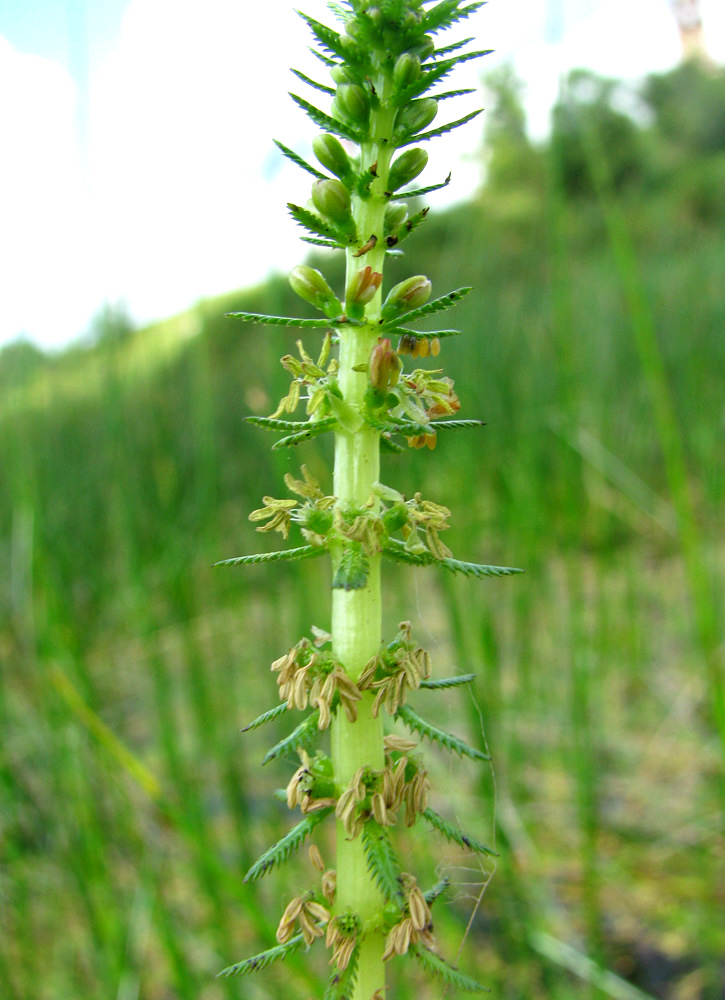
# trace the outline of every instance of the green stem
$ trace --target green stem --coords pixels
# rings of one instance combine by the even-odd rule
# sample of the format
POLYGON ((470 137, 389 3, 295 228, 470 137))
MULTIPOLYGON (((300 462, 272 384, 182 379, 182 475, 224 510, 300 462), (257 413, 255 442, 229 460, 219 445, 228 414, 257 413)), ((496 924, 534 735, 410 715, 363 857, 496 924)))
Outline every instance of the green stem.
MULTIPOLYGON (((382 960, 384 937, 377 928, 384 901, 367 868, 360 836, 351 841, 339 821, 337 825, 337 883, 336 912, 358 914, 365 934, 361 944, 356 982, 351 1000, 370 1000, 375 992, 385 987, 385 969, 382 960)), ((356 258, 350 249, 347 253, 347 287, 357 271, 369 266, 382 273, 385 250, 384 233, 385 193, 392 151, 392 129, 395 111, 385 107, 389 84, 382 72, 375 84, 382 108, 372 115, 371 134, 375 140, 361 147, 362 168, 377 164, 369 198, 353 197, 353 212, 359 236, 366 242, 373 233, 377 238, 376 246, 367 254, 356 258)), ((334 590, 332 602, 332 650, 353 679, 357 679, 368 661, 379 651, 382 635, 380 556, 372 556, 366 587, 355 591, 334 590)), ((379 480, 379 432, 364 426, 355 433, 339 430, 335 439, 334 493, 341 509, 360 508, 369 502, 374 484, 379 480)), ((336 781, 342 789, 361 766, 381 770, 384 765, 382 717, 372 718, 372 695, 365 695, 359 706, 357 722, 350 723, 343 712, 337 712, 332 729, 332 756, 336 781)), ((379 291, 366 310, 369 326, 340 329, 339 385, 347 403, 360 413, 368 383, 366 368, 378 334, 374 325, 379 315, 381 296, 379 291)))

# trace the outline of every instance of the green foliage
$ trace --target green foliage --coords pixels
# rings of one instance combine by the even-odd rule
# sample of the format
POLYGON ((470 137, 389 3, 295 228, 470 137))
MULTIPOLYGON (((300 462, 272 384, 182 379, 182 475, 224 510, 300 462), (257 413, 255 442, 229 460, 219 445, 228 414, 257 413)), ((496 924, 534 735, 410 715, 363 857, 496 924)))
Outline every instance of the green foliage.
POLYGON ((283 703, 263 713, 256 718, 242 729, 242 732, 248 732, 260 727, 268 722, 275 720, 287 711, 287 704, 283 703))
POLYGON ((396 712, 396 718, 401 720, 412 730, 445 748, 454 752, 460 756, 465 756, 474 760, 483 761, 490 760, 490 757, 477 749, 468 745, 461 739, 441 729, 424 719, 407 705, 401 705, 396 712))
MULTIPOLYGON (((396 539, 389 538, 383 549, 383 554, 388 557, 397 561, 411 565, 426 566, 434 565, 444 568, 450 572, 476 578, 505 576, 523 573, 523 569, 471 563, 449 558, 438 559, 432 552, 413 552, 406 548, 404 543, 400 542, 396 539)), ((431 426, 435 428, 435 422, 431 426)))
MULTIPOLYGON (((392 325, 397 326, 449 309, 467 295, 472 290, 471 286, 454 290, 419 307, 398 315, 392 325)), ((386 331, 389 324, 383 324, 381 328, 386 331)))
POLYGON ((368 868, 387 901, 394 902, 402 902, 403 898, 401 884, 401 871, 397 855, 391 843, 387 828, 381 826, 373 819, 369 819, 363 828, 362 839, 368 868))
POLYGON ((296 851, 300 848, 306 838, 324 818, 332 812, 331 807, 317 811, 305 817, 257 860, 244 877, 245 882, 255 881, 262 877, 274 867, 283 864, 296 851))
POLYGON ((279 945, 259 954, 228 967, 218 973, 218 977, 227 977, 244 976, 254 972, 260 971, 275 962, 283 960, 298 950, 304 943, 304 937, 300 934, 291 938, 287 943, 279 945))
POLYGON ((295 561, 312 558, 316 558, 324 554, 326 550, 319 546, 306 545, 286 550, 248 555, 222 560, 215 563, 214 567, 227 566, 252 565, 272 562, 295 561))
POLYGON ((489 988, 484 986, 472 978, 462 973, 439 956, 427 948, 421 945, 411 946, 411 952, 425 971, 439 977, 449 986, 465 992, 490 992, 489 988))
POLYGON ((466 674, 457 676, 439 679, 427 680, 422 680, 420 684, 420 688, 431 689, 444 689, 456 687, 468 684, 475 680, 475 674, 466 674))
POLYGON ((294 754, 298 749, 309 747, 317 736, 317 724, 320 711, 316 709, 301 722, 291 733, 276 744, 265 754, 262 763, 264 765, 278 758, 294 754))
POLYGON ((331 974, 329 982, 322 1000, 351 1000, 352 994, 357 977, 360 946, 356 945, 353 951, 346 969, 342 971, 334 970, 331 974))
POLYGON ((459 828, 445 820, 442 816, 429 807, 422 814, 424 819, 449 841, 478 854, 498 857, 497 853, 472 836, 463 833, 459 828))
POLYGON ((333 577, 332 589, 342 589, 347 591, 363 589, 366 585, 369 571, 369 562, 366 554, 360 543, 354 543, 347 546, 343 551, 333 577))
POLYGON ((298 166, 318 179, 324 179, 326 175, 313 166, 284 144, 277 140, 273 140, 275 144, 280 150, 285 157, 289 159, 298 166))

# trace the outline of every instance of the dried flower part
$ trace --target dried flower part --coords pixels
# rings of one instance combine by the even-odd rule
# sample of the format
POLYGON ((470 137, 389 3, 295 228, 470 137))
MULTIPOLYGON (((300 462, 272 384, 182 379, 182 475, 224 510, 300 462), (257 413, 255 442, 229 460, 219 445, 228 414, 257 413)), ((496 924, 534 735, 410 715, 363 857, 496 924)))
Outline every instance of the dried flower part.
POLYGON ((392 349, 391 342, 388 338, 379 338, 371 353, 369 364, 369 377, 372 388, 383 394, 391 386, 397 384, 402 367, 402 363, 396 352, 392 349))
POLYGON ((362 317, 362 308, 356 311, 355 307, 363 307, 374 298, 381 285, 383 276, 380 272, 374 271, 372 267, 368 265, 355 273, 348 284, 346 296, 346 307, 351 314, 359 313, 362 317))
POLYGON ((420 769, 411 780, 406 783, 403 793, 403 798, 405 805, 405 818, 406 826, 411 827, 415 824, 419 815, 424 812, 428 805, 428 799, 430 787, 427 770, 420 769))
POLYGON ((358 940, 359 922, 356 915, 349 913, 334 916, 327 925, 326 946, 334 950, 329 964, 334 966, 340 971, 346 969, 358 940))
POLYGON ((312 843, 308 849, 309 859, 312 864, 319 872, 324 873, 325 867, 324 862, 318 847, 312 843))
POLYGON ((414 741, 396 734, 389 734, 384 737, 384 745, 386 754, 393 752, 398 752, 406 754, 415 750, 418 744, 414 741))
MULTIPOLYGON (((405 704, 408 691, 418 689, 422 680, 430 678, 431 671, 431 659, 429 653, 415 643, 411 636, 410 622, 403 622, 399 625, 400 630, 394 641, 368 662, 357 682, 359 690, 371 689, 377 692, 372 708, 372 715, 376 718, 384 704, 389 715, 395 715, 401 705, 405 704)), ((446 508, 439 507, 433 516, 439 520, 446 508)))
POLYGON ((403 872, 403 883, 406 890, 406 904, 407 914, 391 928, 387 936, 383 958, 385 962, 395 955, 402 955, 407 952, 411 944, 416 945, 420 940, 429 947, 434 946, 432 917, 430 909, 421 890, 417 885, 415 877, 403 872))
POLYGON ((323 873, 322 880, 322 894, 331 906, 335 903, 337 876, 335 870, 328 870, 323 873))
POLYGON ((357 719, 357 703, 362 696, 358 687, 340 665, 332 656, 313 649, 310 640, 303 638, 282 657, 273 662, 271 669, 279 674, 277 681, 281 698, 287 702, 288 707, 304 710, 309 704, 319 710, 318 728, 324 731, 330 724, 333 712, 338 702, 351 722, 357 719))
POLYGON ((276 936, 279 943, 283 944, 290 940, 294 932, 295 923, 299 923, 299 927, 308 946, 325 934, 324 927, 330 920, 331 915, 328 909, 313 899, 310 892, 303 896, 295 897, 287 906, 278 925, 276 936))
POLYGON ((338 368, 337 358, 328 361, 332 335, 328 332, 324 339, 320 354, 316 362, 308 355, 300 341, 296 342, 301 361, 291 355, 286 355, 281 358, 281 364, 293 377, 288 395, 282 398, 272 416, 276 418, 285 412, 294 413, 302 397, 302 389, 306 387, 307 406, 306 411, 309 416, 317 418, 328 416, 330 411, 326 401, 331 387, 335 385, 338 368))

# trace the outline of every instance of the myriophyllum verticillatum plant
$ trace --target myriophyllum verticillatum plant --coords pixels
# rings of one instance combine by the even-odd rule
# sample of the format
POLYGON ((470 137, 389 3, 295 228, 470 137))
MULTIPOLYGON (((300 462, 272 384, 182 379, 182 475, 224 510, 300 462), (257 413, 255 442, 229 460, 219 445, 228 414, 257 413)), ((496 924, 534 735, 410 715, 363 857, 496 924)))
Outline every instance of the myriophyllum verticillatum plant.
POLYGON ((281 363, 291 376, 290 390, 270 417, 249 417, 254 424, 283 434, 273 448, 287 448, 329 432, 335 440, 333 491, 325 490, 303 464, 299 477, 285 475, 289 498, 264 497, 263 506, 249 515, 261 532, 277 531, 286 539, 294 523, 306 543, 279 551, 224 560, 229 565, 329 557, 332 564, 331 631, 314 628, 272 663, 281 702, 246 727, 250 730, 282 716, 291 718, 292 732, 268 752, 264 761, 293 757, 296 767, 282 798, 302 816, 293 829, 260 857, 247 874, 248 882, 258 879, 289 858, 323 822, 336 824, 336 859, 328 867, 312 836, 308 855, 318 873, 308 890, 290 900, 280 918, 276 947, 225 969, 223 975, 245 975, 314 945, 328 948, 331 970, 325 1000, 383 1000, 388 962, 409 957, 459 991, 484 989, 441 957, 435 941, 435 904, 446 884, 425 888, 404 867, 395 847, 395 826, 432 828, 457 845, 485 855, 489 849, 436 812, 429 803, 429 779, 419 742, 423 737, 456 754, 482 761, 485 754, 427 721, 407 703, 409 694, 467 684, 472 675, 432 679, 430 656, 414 637, 410 622, 401 622, 394 636, 382 637, 381 562, 389 560, 478 577, 507 575, 517 570, 458 561, 441 540, 451 512, 416 493, 411 499, 380 480, 380 450, 434 447, 439 432, 481 425, 480 421, 456 419, 460 404, 452 380, 439 369, 415 367, 415 360, 439 356, 442 341, 457 330, 416 331, 409 324, 447 309, 471 290, 463 287, 431 300, 431 281, 421 274, 384 289, 384 263, 426 219, 427 207, 410 213, 409 202, 448 184, 449 179, 420 189, 410 186, 427 166, 425 143, 471 120, 478 112, 432 127, 443 105, 466 91, 446 90, 441 84, 460 63, 486 54, 465 50, 470 39, 439 45, 436 37, 483 6, 461 0, 351 0, 331 5, 343 26, 338 32, 303 14, 328 82, 319 82, 295 71, 301 81, 318 92, 324 111, 297 95, 291 97, 321 131, 311 143, 318 167, 279 142, 280 151, 314 178, 309 204, 287 206, 310 244, 342 251, 346 258, 345 290, 334 290, 320 271, 301 264, 289 276, 293 290, 323 315, 316 320, 234 313, 242 321, 307 329, 322 337, 312 354, 298 341, 298 357, 284 356, 281 363), (315 745, 325 740, 329 730, 330 755, 315 745), (305 417, 291 418, 303 406, 305 417))

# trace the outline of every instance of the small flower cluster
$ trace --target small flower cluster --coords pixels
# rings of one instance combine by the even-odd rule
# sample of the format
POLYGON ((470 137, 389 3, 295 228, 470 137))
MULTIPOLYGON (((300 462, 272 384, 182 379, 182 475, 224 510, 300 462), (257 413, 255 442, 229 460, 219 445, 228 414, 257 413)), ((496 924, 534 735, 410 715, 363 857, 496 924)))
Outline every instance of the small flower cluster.
POLYGON ((298 923, 306 944, 310 946, 316 938, 322 937, 325 933, 324 927, 330 920, 331 915, 328 909, 314 899, 314 893, 309 892, 295 898, 286 906, 277 929, 276 938, 280 944, 286 943, 293 935, 296 923, 298 923))
POLYGON ((300 339, 296 342, 301 361, 291 355, 286 355, 281 358, 281 364, 293 377, 288 394, 281 399, 271 418, 278 418, 284 413, 294 413, 302 397, 302 388, 307 387, 306 402, 306 411, 309 416, 320 419, 331 414, 331 408, 326 404, 328 393, 340 393, 337 385, 338 361, 334 358, 328 362, 332 338, 329 332, 324 339, 319 357, 316 363, 306 351, 300 339))
POLYGON ((406 906, 407 914, 393 926, 387 936, 382 960, 387 961, 395 955, 402 955, 406 953, 411 944, 416 945, 420 940, 427 948, 435 948, 435 942, 432 932, 433 925, 431 912, 423 894, 413 876, 403 872, 406 892, 406 906))
POLYGON ((286 788, 286 799, 289 810, 293 810, 299 805, 301 812, 305 814, 336 806, 335 789, 330 758, 318 751, 313 759, 305 750, 301 749, 299 753, 302 764, 293 775, 286 788))
POLYGON ((431 661, 430 654, 412 639, 412 627, 409 621, 399 623, 399 631, 394 640, 369 661, 358 680, 358 687, 361 691, 369 689, 377 692, 372 711, 373 716, 377 717, 383 703, 389 715, 394 716, 400 705, 405 704, 408 690, 418 690, 421 680, 430 678, 431 672, 431 661))
POLYGON ((329 965, 333 965, 340 971, 344 971, 348 965, 358 941, 360 930, 359 920, 354 913, 343 913, 333 917, 327 925, 326 946, 333 949, 329 965))
POLYGON ((323 731, 330 725, 333 709, 340 703, 351 723, 357 719, 357 703, 361 698, 361 692, 342 667, 330 654, 313 648, 313 644, 308 638, 303 638, 284 655, 272 663, 271 670, 278 673, 277 681, 281 699, 287 702, 288 708, 305 709, 309 704, 319 710, 318 728, 323 731))
POLYGON ((371 817, 381 826, 394 826, 397 821, 397 810, 404 804, 407 826, 412 826, 420 813, 427 809, 429 783, 426 770, 407 756, 418 744, 395 736, 387 736, 386 741, 386 766, 380 772, 369 768, 359 768, 353 776, 348 786, 340 795, 336 807, 336 815, 344 827, 349 838, 354 839, 360 834, 366 821, 371 817))
POLYGON ((382 501, 392 504, 384 512, 382 517, 386 530, 390 533, 400 531, 406 544, 406 548, 413 553, 429 551, 438 559, 450 558, 451 552, 440 540, 439 533, 449 528, 448 519, 451 513, 447 507, 422 498, 421 494, 417 493, 409 500, 396 490, 382 484, 377 484, 374 492, 382 501), (425 538, 425 543, 420 536, 422 531, 425 538))
POLYGON ((335 497, 324 495, 317 480, 313 478, 304 464, 301 469, 304 480, 295 479, 290 473, 285 474, 284 480, 288 489, 305 501, 279 499, 268 496, 263 497, 263 507, 249 513, 249 520, 253 522, 266 521, 255 529, 260 532, 277 531, 287 540, 292 521, 299 523, 304 537, 310 544, 322 545, 333 522, 332 509, 335 503, 335 497))

